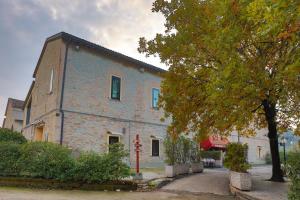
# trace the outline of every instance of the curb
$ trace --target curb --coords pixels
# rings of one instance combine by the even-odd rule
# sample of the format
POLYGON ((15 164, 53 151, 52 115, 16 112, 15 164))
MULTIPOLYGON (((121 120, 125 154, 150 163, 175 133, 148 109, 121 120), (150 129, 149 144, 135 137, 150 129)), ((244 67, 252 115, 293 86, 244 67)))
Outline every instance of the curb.
POLYGON ((250 196, 252 195, 248 195, 247 192, 245 192, 241 191, 236 188, 232 187, 234 186, 229 185, 230 191, 232 195, 234 195, 237 200, 262 200, 264 199, 260 199, 250 196))

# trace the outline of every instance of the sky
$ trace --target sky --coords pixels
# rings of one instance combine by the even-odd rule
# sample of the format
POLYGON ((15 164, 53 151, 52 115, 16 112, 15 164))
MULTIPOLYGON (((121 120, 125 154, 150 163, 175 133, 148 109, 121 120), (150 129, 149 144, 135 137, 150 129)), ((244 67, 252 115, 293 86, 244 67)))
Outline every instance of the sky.
POLYGON ((151 12, 152 4, 154 0, 0 0, 0 127, 3 120, 8 97, 24 100, 33 79, 32 76, 34 69, 46 38, 59 32, 64 31, 97 44, 162 68, 166 69, 166 66, 160 63, 159 58, 155 57, 146 58, 144 54, 139 54, 137 50, 139 37, 146 37, 148 40, 154 38, 156 33, 163 33, 164 18, 161 14, 151 12))

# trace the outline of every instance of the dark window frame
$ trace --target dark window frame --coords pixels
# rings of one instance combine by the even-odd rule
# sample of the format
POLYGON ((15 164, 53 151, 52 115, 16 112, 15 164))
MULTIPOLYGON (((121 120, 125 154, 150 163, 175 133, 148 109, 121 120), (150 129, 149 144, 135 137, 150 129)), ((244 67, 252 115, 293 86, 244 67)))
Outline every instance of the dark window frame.
POLYGON ((152 139, 151 142, 151 149, 152 147, 151 152, 151 156, 154 157, 159 157, 160 155, 160 143, 159 139, 152 139), (154 148, 158 147, 156 148, 159 148, 155 150, 154 148), (157 144, 154 144, 155 143, 157 144))
POLYGON ((158 93, 157 99, 157 103, 158 101, 160 90, 156 88, 152 88, 152 108, 157 109, 158 109, 158 102, 155 106, 155 99, 154 95, 156 91, 158 92, 157 95, 158 93))
POLYGON ((26 107, 26 124, 27 126, 30 122, 31 108, 31 101, 32 103, 31 98, 27 106, 26 107))
POLYGON ((121 96, 121 78, 116 76, 112 76, 111 79, 111 96, 110 94, 111 99, 116 100, 120 100, 121 96), (118 84, 119 82, 118 87, 117 96, 114 96, 114 81, 117 80, 118 80, 118 84))

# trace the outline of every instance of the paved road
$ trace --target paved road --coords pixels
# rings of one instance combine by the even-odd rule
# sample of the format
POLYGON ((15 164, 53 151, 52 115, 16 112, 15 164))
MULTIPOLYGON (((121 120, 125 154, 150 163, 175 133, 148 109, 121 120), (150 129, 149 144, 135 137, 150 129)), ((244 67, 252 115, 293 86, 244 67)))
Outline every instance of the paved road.
POLYGON ((160 191, 150 192, 105 192, 83 191, 77 191, 47 190, 20 189, 18 188, 6 188, 0 187, 0 200, 154 200, 152 199, 159 200, 235 200, 229 196, 222 197, 224 196, 209 194, 196 194, 180 192, 164 192, 160 191))
POLYGON ((211 193, 221 195, 228 195, 230 194, 229 189, 229 184, 228 171, 223 169, 205 169, 204 172, 199 174, 190 176, 174 181, 174 182, 167 185, 162 188, 163 191, 173 191, 182 192, 203 193, 211 193))

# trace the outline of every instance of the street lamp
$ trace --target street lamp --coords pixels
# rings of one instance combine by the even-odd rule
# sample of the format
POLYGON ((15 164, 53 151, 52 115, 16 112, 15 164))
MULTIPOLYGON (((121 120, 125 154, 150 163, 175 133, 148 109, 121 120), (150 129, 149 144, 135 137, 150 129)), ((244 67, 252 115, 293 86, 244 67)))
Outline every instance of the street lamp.
POLYGON ((284 164, 286 164, 286 138, 284 137, 282 137, 280 141, 280 146, 283 146, 284 154, 284 164))

